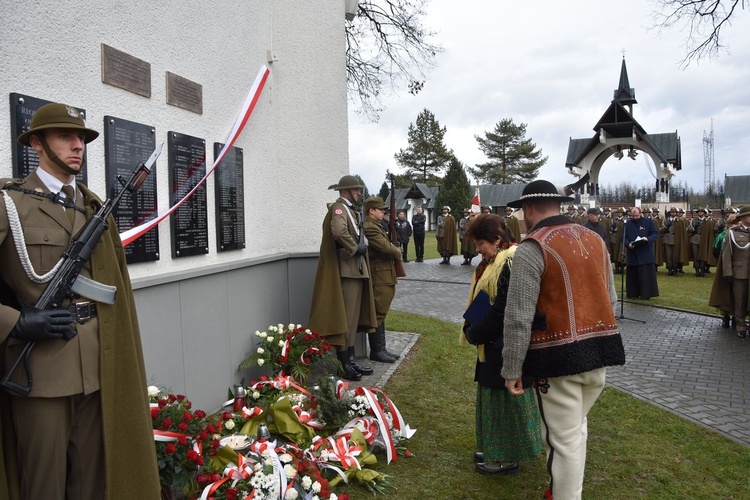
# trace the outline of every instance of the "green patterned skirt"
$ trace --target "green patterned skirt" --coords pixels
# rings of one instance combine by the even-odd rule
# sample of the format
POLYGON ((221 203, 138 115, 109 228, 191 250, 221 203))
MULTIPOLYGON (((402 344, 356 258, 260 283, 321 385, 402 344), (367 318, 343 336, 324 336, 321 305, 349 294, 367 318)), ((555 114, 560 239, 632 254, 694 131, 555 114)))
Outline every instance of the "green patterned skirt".
POLYGON ((539 413, 532 388, 527 388, 521 396, 513 396, 506 390, 483 387, 477 383, 476 422, 477 451, 483 451, 485 462, 504 461, 502 462, 530 461, 538 458, 542 450, 541 427, 539 413))

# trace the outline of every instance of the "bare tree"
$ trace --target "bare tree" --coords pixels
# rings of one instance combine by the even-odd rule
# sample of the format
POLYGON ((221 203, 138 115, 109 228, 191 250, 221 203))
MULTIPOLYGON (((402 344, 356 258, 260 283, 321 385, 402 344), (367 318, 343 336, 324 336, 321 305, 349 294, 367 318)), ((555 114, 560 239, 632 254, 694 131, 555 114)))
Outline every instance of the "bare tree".
POLYGON ((681 62, 681 67, 686 67, 693 61, 698 62, 702 59, 711 59, 717 56, 720 51, 728 49, 721 41, 722 30, 725 26, 730 25, 732 16, 736 15, 738 8, 743 10, 750 6, 750 0, 655 0, 660 11, 653 13, 654 28, 661 30, 677 27, 688 32, 685 40, 686 56, 681 62))
POLYGON ((429 0, 359 0, 358 16, 345 24, 347 45, 346 54, 347 79, 349 99, 358 104, 358 111, 373 121, 377 121, 383 108, 383 97, 405 86, 411 94, 416 95, 424 86, 427 73, 434 66, 436 55, 444 50, 439 46, 429 42, 434 33, 424 28, 425 7, 429 0))

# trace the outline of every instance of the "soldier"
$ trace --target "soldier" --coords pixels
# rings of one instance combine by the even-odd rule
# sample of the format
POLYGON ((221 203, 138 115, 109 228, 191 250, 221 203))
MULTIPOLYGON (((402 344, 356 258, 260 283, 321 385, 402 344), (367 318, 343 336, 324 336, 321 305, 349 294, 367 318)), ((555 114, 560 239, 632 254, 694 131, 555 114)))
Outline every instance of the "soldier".
POLYGON ((624 207, 619 207, 616 212, 616 216, 613 220, 610 229, 610 234, 609 236, 611 252, 611 261, 615 266, 615 273, 622 273, 625 266, 625 255, 623 247, 623 226, 626 220, 625 216, 626 210, 624 207))
POLYGON ((352 363, 356 334, 361 326, 366 332, 374 331, 377 325, 375 307, 370 276, 370 268, 367 256, 367 242, 362 231, 361 213, 352 206, 360 199, 364 187, 357 178, 351 175, 344 175, 337 184, 328 187, 339 192, 339 198, 331 204, 323 221, 320 254, 312 298, 309 328, 317 331, 336 348, 337 357, 341 364, 343 378, 354 381, 361 380, 362 374, 372 373, 371 368, 352 363))
POLYGON ((654 246, 655 260, 655 265, 657 269, 663 265, 664 265, 664 249, 662 239, 662 235, 660 231, 664 220, 663 218, 659 216, 659 211, 658 207, 651 207, 651 218, 655 226, 659 232, 657 239, 654 246))
POLYGON ((575 219, 577 223, 583 225, 588 220, 587 213, 587 208, 583 205, 579 205, 577 208, 577 214, 575 218, 575 219))
POLYGON ((574 205, 569 205, 567 208, 567 212, 566 214, 569 219, 574 222, 575 222, 576 212, 577 207, 574 205))
POLYGON ((488 214, 492 213, 492 207, 488 205, 484 205, 486 206, 482 206, 481 210, 483 214, 488 214))
POLYGON ((675 222, 675 255, 677 263, 677 273, 684 273, 683 266, 689 263, 690 245, 688 237, 687 228, 689 223, 685 216, 685 211, 681 206, 677 210, 677 214, 675 222))
POLYGON ((395 224, 395 228, 397 236, 397 241, 401 250, 403 262, 409 262, 407 257, 409 240, 412 234, 412 227, 406 218, 406 214, 404 210, 399 210, 395 224))
MULTIPOLYGON (((43 106, 32 116, 30 129, 18 137, 18 143, 35 150, 39 157, 38 168, 24 179, 1 180, 0 217, 0 353, 6 370, 28 342, 35 342, 35 349, 29 354, 30 372, 35 377, 28 397, 10 396, 0 390, 0 462, 6 465, 1 474, 0 491, 19 492, 24 499, 52 498, 109 499, 137 498, 158 499, 160 488, 146 389, 147 383, 135 304, 122 245, 113 216, 80 275, 116 286, 115 304, 106 305, 77 298, 57 310, 42 310, 34 307, 48 283, 36 273, 47 274, 67 249, 73 236, 84 227, 102 201, 75 177, 82 169, 86 145, 98 137, 97 131, 87 128, 83 117, 75 108, 56 103, 43 106), (25 249, 15 246, 25 238, 25 249)), ((24 368, 11 379, 25 387, 26 383, 24 368)))
POLYGON ((462 265, 471 265, 471 261, 477 254, 475 243, 472 238, 464 238, 465 234, 469 226, 472 221, 470 208, 466 208, 463 212, 463 216, 459 221, 458 227, 459 239, 461 246, 460 252, 464 258, 462 265))
POLYGON ((456 228, 455 218, 450 213, 450 207, 444 206, 442 209, 442 215, 438 216, 436 236, 437 242, 437 248, 438 252, 443 258, 440 264, 450 265, 450 258, 457 253, 456 228))
POLYGON ((727 235, 722 254, 722 269, 725 280, 731 283, 734 306, 733 314, 738 336, 744 339, 747 335, 748 329, 747 315, 748 311, 748 285, 750 281, 750 205, 744 205, 737 215, 738 224, 727 231, 727 235))
POLYGON ((506 225, 514 242, 518 243, 521 239, 521 234, 519 220, 513 215, 514 211, 513 207, 506 206, 505 209, 505 217, 504 215, 506 225))
POLYGON ((697 211, 697 217, 693 217, 686 229, 690 235, 689 239, 690 243, 691 254, 695 271, 695 277, 705 277, 706 261, 706 254, 705 243, 706 237, 704 233, 704 223, 707 219, 707 210, 701 206, 697 211))
POLYGON ((397 280, 394 261, 401 259, 402 255, 399 249, 390 242, 379 223, 383 216, 386 206, 381 197, 370 197, 365 201, 364 208, 366 215, 364 230, 368 241, 368 253, 372 275, 372 282, 376 315, 377 327, 375 332, 369 334, 370 360, 388 363, 393 363, 400 357, 387 351, 384 320, 389 310, 395 291, 397 280))
POLYGON ((423 262, 424 256, 424 243, 425 233, 426 217, 423 213, 423 207, 419 206, 415 208, 415 213, 413 216, 412 221, 416 258, 416 262, 423 262))
POLYGON ((605 233, 607 234, 607 238, 605 240, 610 257, 610 262, 611 260, 612 252, 611 248, 610 237, 610 231, 612 223, 611 210, 609 207, 603 207, 601 210, 602 214, 600 216, 599 221, 605 229, 605 233))

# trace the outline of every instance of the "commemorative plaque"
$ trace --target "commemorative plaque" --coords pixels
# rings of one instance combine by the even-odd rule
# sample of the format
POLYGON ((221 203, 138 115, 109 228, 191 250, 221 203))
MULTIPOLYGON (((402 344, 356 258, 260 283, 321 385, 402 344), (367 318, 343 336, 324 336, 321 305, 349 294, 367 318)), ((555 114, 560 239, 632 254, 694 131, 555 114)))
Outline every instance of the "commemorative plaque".
MULTIPOLYGON (((174 258, 204 254, 208 252, 207 195, 205 183, 202 183, 182 205, 173 212, 170 221, 172 245, 172 254, 174 258)), ((180 201, 202 180, 206 172, 206 149, 204 140, 175 132, 168 132, 168 139, 170 195, 170 205, 173 206, 180 201)))
POLYGON ((102 78, 102 82, 134 93, 149 98, 151 97, 151 65, 147 62, 124 52, 102 43, 101 48, 102 78))
MULTIPOLYGON (((105 166, 107 197, 111 198, 123 188, 118 179, 121 176, 126 182, 138 164, 145 163, 156 147, 155 130, 153 126, 137 123, 111 116, 104 116, 105 144, 105 166)), ((157 170, 155 165, 139 190, 134 193, 125 194, 113 214, 120 232, 127 230, 151 220, 157 216, 157 170)), ((158 229, 155 227, 125 247, 126 256, 128 264, 159 260, 159 244, 158 229)))
MULTIPOLYGON (((17 93, 10 93, 11 133, 13 176, 23 178, 36 169, 39 164, 39 158, 37 154, 32 148, 24 146, 17 142, 18 135, 29 130, 33 114, 41 107, 53 102, 17 93)), ((85 154, 80 172, 76 177, 77 181, 87 184, 86 159, 85 154)), ((85 117, 85 110, 78 108, 74 108, 80 113, 85 117)))
MULTIPOLYGON (((245 237, 243 165, 243 152, 241 148, 231 147, 217 167, 214 173, 216 226, 218 251, 234 250, 245 248, 245 237)), ((214 159, 218 158, 220 151, 224 145, 220 143, 214 143, 214 159)))
POLYGON ((203 102, 202 85, 199 84, 173 73, 166 71, 166 98, 167 104, 179 107, 198 114, 203 114, 203 102))

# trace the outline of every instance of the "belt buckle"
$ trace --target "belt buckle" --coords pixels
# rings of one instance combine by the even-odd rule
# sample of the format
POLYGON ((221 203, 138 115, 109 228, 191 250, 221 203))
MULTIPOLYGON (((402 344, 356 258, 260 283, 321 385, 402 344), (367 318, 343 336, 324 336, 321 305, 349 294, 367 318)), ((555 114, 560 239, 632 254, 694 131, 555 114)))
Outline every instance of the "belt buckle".
POLYGON ((91 302, 83 302, 81 303, 75 303, 75 312, 77 319, 77 323, 82 324, 87 320, 91 319, 91 302))

